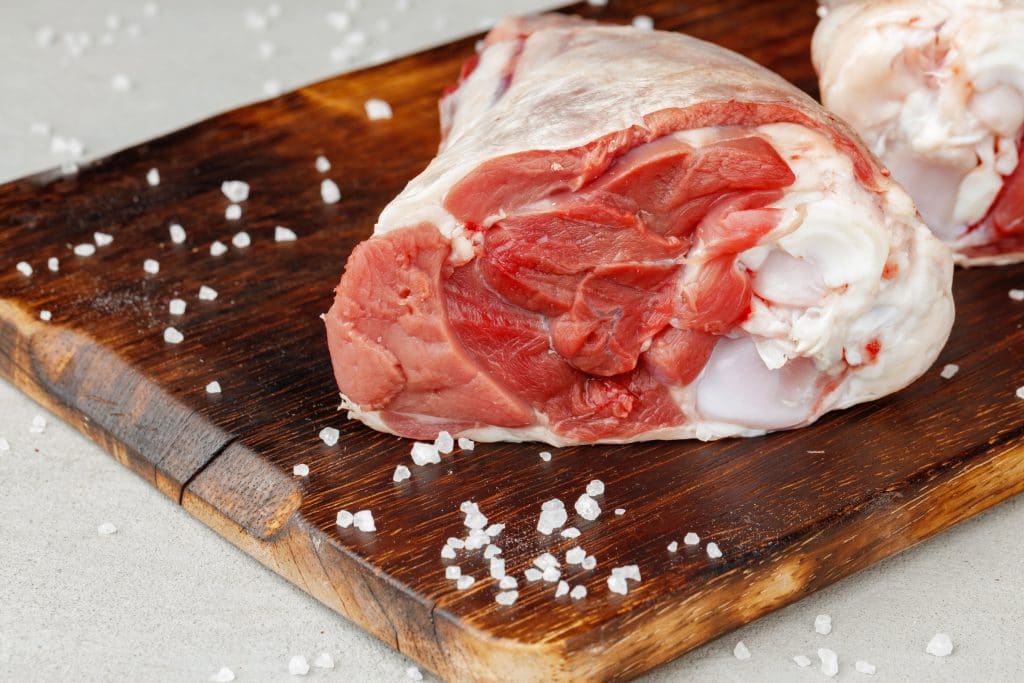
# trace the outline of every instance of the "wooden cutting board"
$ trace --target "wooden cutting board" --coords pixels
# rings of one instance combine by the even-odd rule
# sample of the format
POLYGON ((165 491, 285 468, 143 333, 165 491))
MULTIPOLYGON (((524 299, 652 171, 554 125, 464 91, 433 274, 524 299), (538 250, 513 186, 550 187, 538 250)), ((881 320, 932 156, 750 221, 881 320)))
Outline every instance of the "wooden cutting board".
MULTIPOLYGON (((747 440, 560 449, 545 463, 538 445, 479 445, 393 484, 395 465, 410 464, 409 443, 346 421, 338 403, 320 321, 351 248, 370 233, 378 212, 430 159, 438 142, 436 99, 474 49, 468 39, 234 111, 91 164, 74 176, 46 173, 0 186, 0 374, 75 425, 121 461, 233 543, 382 640, 448 680, 588 680, 629 678, 945 529, 1024 489, 1024 403, 1013 395, 1024 382, 1024 305, 1008 299, 1008 289, 1024 285, 1024 267, 959 271, 956 278, 957 327, 937 366, 900 394, 826 417, 808 429, 747 440), (462 592, 446 579, 439 552, 447 537, 464 535, 460 502, 474 499, 493 521, 508 525, 497 541, 522 590, 518 603, 500 607, 479 552, 458 563, 479 581, 462 592), (594 477, 608 485, 596 523, 569 516, 583 536, 573 541, 534 530, 541 503, 555 496, 572 503, 594 477), (590 590, 584 600, 554 599, 554 584, 523 581, 522 572, 544 550, 560 556, 577 542, 599 559, 596 570, 568 569, 567 579, 590 590), (225 221, 220 183, 243 179, 253 187, 241 221, 225 221), (316 155, 329 157, 344 199, 333 206, 320 201, 316 155), (644 579, 623 596, 610 593, 606 581, 611 567, 637 563, 644 579), (372 509, 376 533, 337 528, 334 515, 341 509, 372 509), (690 530, 718 543, 725 556, 711 561, 701 548, 665 549, 690 530), (212 257, 209 245, 244 229, 254 237, 252 246, 212 257), (367 122, 362 105, 369 97, 383 97, 395 107, 393 121, 367 122), (71 246, 90 241, 95 230, 115 238, 92 257, 73 256, 71 246), (341 428, 341 441, 329 448, 316 437, 324 425, 341 428), (272 241, 274 225, 289 226, 300 236, 293 244, 272 241), (167 237, 173 220, 187 228, 188 243, 176 246, 167 237), (169 316, 168 301, 178 295, 189 303, 185 316, 169 316), (173 323, 185 336, 179 345, 165 344, 162 331, 173 323), (220 292, 215 302, 196 299, 203 283, 220 292), (949 361, 962 367, 951 381, 938 375, 949 361), (144 177, 155 166, 163 182, 151 188, 144 177), (158 275, 142 271, 146 258, 160 260, 158 275), (219 380, 224 393, 209 396, 203 387, 219 380), (20 260, 35 267, 30 278, 15 270, 20 260), (291 475, 297 463, 309 464, 309 477, 291 475), (61 259, 56 274, 44 265, 51 255, 61 259)), ((731 0, 686 4, 638 0, 573 11, 618 21, 649 13, 661 29, 683 30, 744 53, 809 90, 815 87, 807 50, 815 21, 813 0, 731 0)))

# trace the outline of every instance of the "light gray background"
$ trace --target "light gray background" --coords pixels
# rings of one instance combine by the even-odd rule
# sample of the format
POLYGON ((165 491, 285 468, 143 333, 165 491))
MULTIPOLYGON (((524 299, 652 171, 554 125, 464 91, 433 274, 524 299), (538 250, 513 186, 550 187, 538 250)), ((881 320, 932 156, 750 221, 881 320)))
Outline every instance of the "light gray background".
MULTIPOLYGON (((286 673, 290 655, 331 652, 338 665, 334 671, 311 670, 310 680, 403 681, 409 662, 229 545, 61 422, 51 417, 43 435, 29 434, 30 419, 42 410, 7 384, 0 382, 0 433, 14 448, 0 454, 0 681, 204 681, 226 664, 240 681, 297 680, 286 673), (118 526, 113 536, 98 536, 96 527, 107 521, 118 526)), ((57 133, 79 137, 92 158, 264 96, 263 83, 274 78, 286 88, 473 32, 500 15, 556 5, 538 0, 411 0, 408 11, 397 12, 395 0, 282 2, 282 16, 261 31, 245 27, 246 2, 231 0, 165 0, 154 17, 145 16, 142 1, 0 0, 0 181, 56 165, 47 138, 28 133, 32 121, 47 121, 57 133), (330 49, 346 40, 324 20, 329 10, 346 10, 369 39, 348 64, 331 61, 330 49), (60 35, 88 31, 94 44, 78 58, 71 57, 60 35), (47 24, 59 34, 55 47, 37 47, 34 33, 47 24), (129 92, 114 92, 110 82, 115 73, 126 73, 135 84, 129 92), (266 40, 276 44, 276 56, 262 60, 257 46, 266 40), (113 32, 104 25, 108 14, 118 13, 122 27, 113 32), (98 44, 108 32, 113 44, 98 44)), ((650 681, 822 680, 814 653, 822 645, 840 653, 840 680, 871 680, 853 671, 854 660, 863 658, 878 666, 878 681, 1009 680, 1024 678, 1024 544, 1024 500, 1016 499, 884 563, 761 620, 650 674, 650 681), (926 643, 937 630, 951 634, 957 650, 943 661, 923 653, 926 643), (815 635, 812 624, 816 613, 832 614, 835 629, 830 636, 815 635), (748 662, 735 660, 731 649, 742 638, 754 654, 748 662), (816 660, 809 670, 799 670, 790 658, 801 652, 816 660)))

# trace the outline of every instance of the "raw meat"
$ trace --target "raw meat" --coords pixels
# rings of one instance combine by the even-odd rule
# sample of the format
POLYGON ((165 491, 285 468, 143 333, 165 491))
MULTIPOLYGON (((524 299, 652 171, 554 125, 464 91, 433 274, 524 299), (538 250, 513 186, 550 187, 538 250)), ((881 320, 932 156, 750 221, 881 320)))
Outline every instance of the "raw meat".
POLYGON ((895 392, 929 368, 951 329, 950 252, 923 226, 908 196, 890 180, 847 127, 786 82, 736 54, 685 36, 545 17, 502 21, 441 103, 443 139, 438 157, 382 213, 373 236, 353 250, 326 321, 333 368, 349 414, 376 429, 429 440, 442 430, 477 441, 534 440, 557 444, 745 436, 808 424, 825 412, 895 392))
POLYGON ((850 123, 907 189, 931 229, 954 249, 956 260, 966 265, 1003 264, 1024 260, 1024 165, 1018 163, 1024 147, 1024 0, 835 0, 824 7, 812 48, 824 104, 850 123))

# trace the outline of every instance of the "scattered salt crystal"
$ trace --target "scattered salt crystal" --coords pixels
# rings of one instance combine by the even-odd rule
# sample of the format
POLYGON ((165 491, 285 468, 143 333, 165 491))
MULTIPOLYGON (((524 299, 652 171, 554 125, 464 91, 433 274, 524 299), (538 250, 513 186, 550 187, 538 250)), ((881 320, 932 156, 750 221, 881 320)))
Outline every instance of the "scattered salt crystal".
POLYGON ((22 261, 17 263, 16 268, 23 276, 27 277, 31 277, 33 273, 33 268, 26 262, 22 261))
POLYGON ((228 220, 238 220, 241 218, 242 212, 241 206, 237 204, 229 204, 225 210, 225 218, 228 220))
POLYGON ((310 470, 307 464, 298 464, 293 467, 293 475, 295 476, 304 477, 308 476, 310 470))
POLYGON ((493 557, 490 561, 489 570, 490 576, 495 579, 501 579, 506 575, 505 564, 505 560, 498 557, 493 557))
POLYGON ((242 231, 235 234, 232 238, 232 243, 236 248, 243 249, 249 247, 251 244, 251 236, 246 232, 242 231))
POLYGON ((747 660, 751 658, 751 653, 745 644, 742 640, 737 642, 734 648, 733 653, 736 659, 741 660, 747 660))
POLYGON ((609 0, 587 0, 587 2, 590 6, 601 7, 607 6, 609 0))
POLYGON ((581 564, 586 557, 586 552, 578 546, 576 546, 566 551, 565 555, 566 563, 572 565, 581 564))
POLYGON ((41 415, 35 415, 32 420, 31 425, 29 429, 30 433, 37 433, 35 434, 43 433, 47 425, 46 419, 41 415))
POLYGON ((77 164, 71 161, 65 161, 60 164, 61 173, 65 175, 73 175, 77 173, 79 169, 77 164))
POLYGON ((605 491, 605 485, 601 480, 595 479, 587 484, 586 491, 587 495, 594 497, 603 495, 605 491))
POLYGON ((699 544, 700 540, 699 536, 693 532, 688 532, 684 537, 684 543, 690 546, 694 546, 699 544))
POLYGON ((1019 302, 1024 302, 1024 289, 1010 289, 1009 292, 1009 297, 1013 300, 1019 302))
POLYGON ((552 457, 552 453, 545 451, 543 451, 538 454, 543 461, 548 462, 550 461, 552 457))
POLYGON ((814 622, 814 629, 816 633, 823 635, 827 635, 831 633, 832 629, 832 620, 830 615, 824 614, 816 615, 814 622))
POLYGON ((455 551, 450 545, 446 545, 442 547, 441 554, 442 559, 455 559, 456 555, 455 551))
POLYGON ((35 37, 36 42, 39 47, 49 47, 55 42, 56 36, 55 30, 50 25, 45 25, 36 30, 35 37))
POLYGON ((959 372, 960 368, 957 364, 948 364, 943 367, 939 375, 944 379, 951 379, 959 372))
POLYGON ((612 592, 624 595, 628 594, 628 587, 625 578, 620 576, 612 575, 607 578, 607 585, 612 592))
POLYGON ((156 168, 152 168, 147 171, 146 178, 147 182, 149 185, 154 187, 159 185, 161 180, 159 170, 156 168))
POLYGON ((1018 399, 1024 400, 1024 386, 1020 386, 1022 387, 1017 388, 1015 394, 1018 399))
POLYGON ((857 660, 855 663, 855 669, 857 672, 869 675, 875 675, 877 671, 877 667, 870 663, 863 660, 857 660))
POLYGON ((111 523, 107 522, 100 524, 97 528, 97 532, 102 535, 110 535, 116 533, 117 529, 115 525, 111 523))
POLYGON ((716 542, 712 542, 707 544, 707 555, 712 559, 717 559, 722 557, 722 553, 719 547, 716 542))
POLYGON ((266 7, 266 16, 272 19, 276 19, 280 17, 282 9, 281 5, 278 3, 272 3, 266 7))
POLYGON ((446 431, 440 431, 435 440, 434 445, 438 452, 442 454, 450 454, 454 447, 454 440, 450 433, 446 431))
POLYGON ((282 226, 275 226, 274 237, 275 242, 286 242, 295 241, 297 237, 296 233, 289 228, 282 226))
POLYGON ((641 577, 638 565, 632 564, 634 565, 628 565, 612 568, 612 574, 614 575, 623 576, 624 578, 631 579, 638 582, 641 581, 641 577))
POLYGON ((331 654, 324 652, 317 655, 312 664, 315 667, 325 669, 332 669, 335 667, 335 663, 331 654))
POLYGON ((580 536, 580 531, 575 527, 568 527, 561 532, 561 536, 567 538, 576 538, 580 536))
POLYGON ((820 648, 816 651, 821 662, 821 670, 827 677, 833 677, 837 675, 839 671, 837 654, 833 650, 826 648, 820 648))
POLYGON ((546 502, 542 505, 542 511, 538 519, 537 530, 546 535, 550 535, 556 529, 562 526, 567 521, 568 515, 564 508, 564 504, 558 499, 553 499, 546 502))
POLYGON ((512 575, 506 575, 500 579, 498 584, 500 589, 506 589, 504 590, 516 588, 518 584, 517 580, 512 575))
POLYGON ((459 448, 463 450, 467 450, 471 451, 475 449, 475 442, 472 440, 464 437, 460 437, 457 442, 459 448))
POLYGON ((265 81, 262 86, 264 94, 270 97, 276 97, 283 92, 283 87, 280 81, 276 79, 270 79, 265 81))
POLYGON ((555 597, 558 598, 563 596, 569 594, 570 590, 569 584, 563 580, 559 580, 555 593, 555 597))
POLYGON ((461 549, 465 547, 465 543, 463 540, 456 537, 449 537, 446 542, 448 546, 449 545, 457 549, 461 549))
POLYGON ((92 243, 83 243, 75 246, 73 249, 74 254, 81 257, 89 257, 95 254, 96 248, 92 243))
POLYGON ((542 571, 532 567, 525 570, 524 573, 526 579, 531 582, 536 581, 542 578, 542 571))
POLYGON ((587 594, 587 590, 585 586, 581 585, 577 585, 572 588, 569 594, 572 599, 577 600, 584 598, 587 594))
POLYGON ((445 568, 445 578, 449 580, 454 580, 458 579, 461 575, 461 570, 460 566, 456 565, 450 565, 445 568))
POLYGON ((182 315, 186 312, 187 304, 185 301, 179 298, 176 298, 169 301, 169 313, 172 315, 182 315))
POLYGON ((187 236, 185 231, 181 225, 177 223, 172 223, 169 227, 170 238, 174 244, 181 244, 185 242, 187 236))
POLYGON ((464 525, 468 528, 473 529, 483 529, 487 524, 488 520, 486 516, 478 511, 474 511, 467 514, 464 521, 464 525))
POLYGON ((626 510, 623 508, 617 508, 614 510, 614 514, 620 516, 625 514, 626 510))
POLYGON ((556 498, 545 501, 542 505, 542 510, 555 510, 564 509, 564 502, 556 498))
POLYGON ((412 680, 419 681, 423 680, 423 676, 417 666, 411 666, 406 669, 406 677, 412 680))
POLYGON ((288 666, 289 673, 292 675, 304 676, 308 674, 310 667, 304 655, 295 655, 290 660, 288 666))
POLYGON ((49 257, 47 261, 47 265, 48 269, 52 272, 59 272, 59 259, 56 257, 49 257))
POLYGON ((340 436, 340 432, 338 429, 331 427, 325 427, 320 430, 318 435, 325 445, 332 447, 336 445, 340 436))
POLYGON ((206 392, 209 394, 220 394, 222 390, 219 382, 215 380, 210 382, 206 386, 206 392))
POLYGON ((792 658, 796 664, 801 667, 807 667, 811 665, 811 659, 804 655, 797 655, 792 658))
POLYGON ((468 500, 461 503, 459 508, 462 513, 467 514, 474 512, 479 512, 479 508, 478 504, 468 500))
POLYGON ((47 322, 52 321, 52 314, 49 310, 41 310, 39 316, 42 321, 47 322))
POLYGON ((11 449, 10 444, 4 437, 0 437, 0 452, 8 451, 11 449))
POLYGON ((145 259, 143 266, 144 271, 149 274, 155 274, 159 273, 160 267, 159 262, 154 259, 145 259))
POLYGON ((484 559, 490 559, 502 553, 502 549, 501 548, 493 544, 488 544, 483 554, 484 559))
POLYGON ((926 647, 926 652, 937 657, 945 657, 952 653, 953 649, 953 644, 949 636, 943 633, 938 633, 931 638, 926 647))
POLYGON ((329 160, 324 156, 320 154, 315 161, 315 167, 317 171, 321 173, 325 173, 331 169, 331 164, 329 160))
POLYGON ((576 511, 580 516, 589 521, 593 521, 597 519, 601 512, 599 504, 589 494, 584 493, 576 501, 574 507, 576 511))
POLYGON ((362 510, 356 512, 353 516, 353 525, 359 530, 365 532, 371 532, 376 531, 375 523, 371 511, 367 510, 362 510))
POLYGON ((518 599, 518 592, 515 590, 511 590, 507 591, 503 591, 496 594, 495 601, 499 604, 506 606, 512 605, 518 599))
POLYGON ((213 289, 205 285, 202 285, 199 290, 198 297, 200 300, 209 301, 213 301, 218 297, 218 293, 213 289))
POLYGON ((410 478, 411 474, 409 468, 403 465, 397 465, 393 475, 393 482, 400 482, 410 478))
POLYGON ((678 543, 677 541, 673 541, 668 544, 667 549, 669 552, 673 553, 677 552, 678 548, 678 543))
POLYGON ((332 28, 341 32, 345 31, 350 27, 351 21, 349 15, 343 12, 337 11, 333 11, 328 13, 326 17, 328 25, 332 28))
POLYGON ((637 15, 632 21, 632 26, 640 30, 651 31, 654 26, 653 20, 650 16, 644 15, 637 15))
POLYGON ((552 583, 558 580, 561 576, 561 572, 558 568, 554 567, 548 567, 542 571, 542 577, 544 581, 552 583))
MULTIPOLYGON (((113 76, 111 80, 111 86, 114 91, 119 92, 125 92, 131 89, 132 85, 132 81, 126 74, 118 73, 113 76)), ((150 183, 151 185, 158 184, 159 180, 157 183, 150 183)))
POLYGON ((269 59, 273 57, 276 51, 276 47, 274 43, 269 41, 264 41, 259 44, 258 48, 259 54, 262 59, 269 59))
POLYGON ((218 240, 211 243, 210 250, 210 254, 215 257, 220 256, 227 252, 227 246, 218 240))
POLYGON ((456 588, 459 590, 463 590, 467 589, 475 583, 475 578, 470 575, 464 575, 459 577, 456 581, 456 588))
POLYGON ((235 680, 235 675, 231 669, 227 667, 223 667, 215 673, 210 679, 214 683, 230 683, 235 680))
POLYGON ((341 200, 341 193, 337 184, 333 180, 325 179, 321 182, 321 186, 320 190, 322 199, 326 204, 334 204, 341 200))
POLYGON ((165 342, 172 344, 179 344, 185 339, 182 333, 172 326, 165 329, 163 337, 164 337, 165 342))
POLYGON ((596 567, 597 561, 595 556, 589 555, 581 562, 581 567, 585 570, 589 571, 594 569, 596 567))
POLYGON ((505 526, 504 524, 491 524, 486 528, 485 532, 488 537, 494 537, 500 534, 504 530, 505 526))
POLYGON ((101 232, 94 232, 94 241, 97 247, 104 247, 110 245, 113 241, 113 236, 109 234, 101 232))
POLYGON ((353 524, 354 518, 353 514, 346 510, 341 510, 337 513, 336 520, 337 527, 347 528, 353 524))
POLYGON ((228 200, 233 203, 238 203, 246 201, 249 197, 250 192, 250 188, 249 184, 243 181, 235 180, 222 181, 221 187, 221 191, 228 200))
POLYGON ((415 442, 411 449, 411 456, 414 463, 418 466, 423 466, 427 464, 436 464, 441 462, 440 456, 435 445, 421 442, 415 442))
POLYGON ((391 106, 384 100, 374 98, 366 101, 364 106, 367 117, 371 120, 384 120, 393 118, 393 112, 391 106))

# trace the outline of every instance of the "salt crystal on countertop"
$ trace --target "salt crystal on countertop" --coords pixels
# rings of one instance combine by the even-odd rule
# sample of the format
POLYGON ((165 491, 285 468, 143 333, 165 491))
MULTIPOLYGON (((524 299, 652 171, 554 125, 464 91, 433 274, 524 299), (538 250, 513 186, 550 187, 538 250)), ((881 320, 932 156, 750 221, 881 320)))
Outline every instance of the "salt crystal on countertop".
POLYGON ((617 508, 614 510, 614 514, 620 516, 625 514, 626 510, 623 508, 617 508))
POLYGON ((144 271, 149 274, 155 274, 159 273, 160 267, 159 262, 154 259, 145 259, 143 266, 144 271))
POLYGON ((857 672, 869 675, 875 675, 877 671, 877 667, 870 663, 863 660, 857 660, 855 663, 855 669, 857 672))
POLYGON ((247 9, 244 16, 246 28, 253 30, 262 30, 266 28, 268 24, 267 18, 262 14, 252 9, 247 9))
POLYGON ((338 527, 346 528, 352 525, 354 520, 353 514, 346 510, 340 510, 337 514, 336 519, 336 523, 338 527))
POLYGON ((490 559, 502 553, 502 549, 494 544, 488 544, 483 554, 484 559, 490 559))
POLYGON ((113 236, 109 234, 101 232, 94 232, 94 241, 97 247, 104 247, 110 245, 113 241, 113 236))
POLYGON ((461 567, 457 565, 450 565, 445 568, 445 578, 449 580, 454 580, 458 579, 461 575, 461 567))
POLYGON ((29 429, 30 433, 43 433, 47 425, 46 417, 37 414, 32 418, 31 425, 29 429))
POLYGON ((280 81, 276 79, 269 79, 263 83, 263 93, 270 97, 276 97, 283 92, 283 87, 280 81))
POLYGON ((264 41, 259 44, 258 48, 259 54, 262 59, 269 59, 273 57, 276 51, 276 47, 274 43, 269 41, 264 41))
POLYGON ((538 520, 537 530, 546 535, 550 535, 557 528, 561 527, 567 520, 568 516, 563 507, 558 509, 542 510, 538 520))
POLYGON ((558 567, 560 564, 557 559, 550 552, 545 552, 534 559, 533 564, 537 567, 542 570, 552 567, 558 567))
POLYGON ((16 268, 23 276, 27 277, 31 277, 34 271, 29 263, 22 261, 17 263, 16 268))
POLYGON ((832 620, 830 615, 824 614, 816 615, 814 622, 814 629, 816 633, 823 635, 829 635, 832 630, 832 620))
POLYGON ((296 233, 289 228, 282 226, 275 226, 274 236, 275 242, 288 242, 295 241, 297 237, 296 233))
POLYGON ((406 674, 407 678, 417 681, 423 680, 423 676, 417 666, 411 666, 406 669, 406 674))
POLYGON ((531 567, 524 571, 525 578, 529 581, 533 582, 538 580, 542 578, 543 574, 541 571, 535 568, 531 567))
POLYGON ((515 590, 511 590, 507 591, 503 591, 496 594, 495 601, 499 604, 506 606, 512 605, 518 599, 518 592, 515 590))
POLYGON ((609 0, 587 0, 587 2, 590 6, 601 7, 607 6, 609 0))
POLYGON ((517 587, 518 583, 515 577, 509 575, 505 575, 500 579, 498 584, 500 589, 513 589, 517 587))
POLYGON ((465 547, 465 543, 463 540, 456 537, 449 537, 446 542, 448 546, 449 545, 457 549, 461 549, 465 547))
POLYGON ((81 257, 89 257, 95 254, 96 248, 92 243, 84 243, 75 246, 73 249, 74 254, 81 257))
POLYGON ((30 128, 29 129, 32 134, 44 136, 49 136, 51 133, 51 128, 48 123, 36 121, 30 124, 30 128))
POLYGON ((180 344, 184 339, 184 335, 173 326, 165 329, 163 335, 165 342, 172 344, 180 344))
POLYGON ((811 665, 811 659, 804 655, 797 655, 793 657, 793 661, 800 667, 807 667, 811 665))
POLYGON ((412 447, 410 452, 413 462, 418 466, 423 466, 429 464, 436 464, 442 462, 436 447, 432 444, 420 442, 415 442, 412 447))
POLYGON ((440 431, 435 440, 434 444, 440 454, 450 454, 454 447, 454 440, 450 433, 446 431, 440 431))
POLYGON ((612 568, 612 574, 624 577, 624 578, 631 579, 638 582, 641 581, 641 577, 638 565, 632 564, 634 565, 626 565, 619 567, 612 568))
POLYGON ((463 590, 467 589, 475 583, 475 578, 470 575, 461 575, 456 581, 456 588, 459 590, 463 590))
POLYGON ((734 648, 733 653, 736 659, 741 660, 747 660, 751 658, 751 653, 745 644, 742 640, 737 642, 734 648))
POLYGON ((97 528, 97 532, 102 535, 110 535, 116 533, 117 529, 115 525, 111 523, 107 522, 100 524, 97 528))
POLYGON ((569 594, 573 600, 578 600, 584 598, 587 594, 587 590, 585 586, 581 585, 577 585, 572 588, 569 594))
POLYGON ((225 218, 228 220, 238 220, 241 218, 242 212, 241 206, 238 204, 229 204, 225 210, 225 218))
POLYGON ((147 171, 146 177, 147 183, 151 186, 155 187, 159 185, 161 180, 159 170, 156 168, 152 168, 147 171))
POLYGON ((337 444, 340 436, 340 432, 338 429, 331 427, 324 427, 319 433, 319 437, 327 446, 332 447, 337 444))
POLYGON ((206 386, 206 392, 209 394, 220 394, 222 390, 219 382, 215 380, 210 382, 206 386))
MULTIPOLYGON (((111 80, 111 87, 116 92, 125 92, 131 89, 132 85, 132 81, 126 74, 118 73, 113 76, 111 80)), ((159 180, 157 183, 150 183, 151 185, 158 184, 159 180)))
POLYGON ((717 559, 722 557, 722 553, 719 547, 716 542, 712 542, 707 544, 707 553, 709 557, 713 559, 717 559))
POLYGON ((543 451, 538 454, 543 461, 548 462, 550 461, 552 457, 552 453, 545 451, 543 451))
POLYGON ((542 503, 542 510, 548 511, 564 509, 564 502, 557 498, 553 498, 555 499, 550 499, 542 503))
POLYGON ((959 372, 960 368, 957 364, 946 364, 940 372, 940 376, 944 379, 950 379, 956 375, 959 372))
POLYGON ((39 47, 48 47, 54 44, 56 36, 55 30, 50 25, 45 25, 36 30, 35 37, 36 42, 39 47))
POLYGON ((678 543, 677 541, 673 541, 668 544, 667 549, 669 552, 673 553, 677 552, 678 548, 678 543))
POLYGON ((651 17, 646 15, 637 15, 632 21, 632 26, 640 30, 648 31, 653 30, 654 25, 651 17))
POLYGON ((293 467, 293 476, 305 477, 309 475, 309 467, 305 464, 301 463, 297 464, 293 467))
POLYGON ((153 2, 148 2, 143 5, 143 13, 146 17, 151 18, 155 17, 158 14, 159 10, 157 3, 153 2))
POLYGON ((235 680, 235 675, 231 669, 227 667, 223 667, 215 673, 210 679, 214 683, 230 683, 235 680))
POLYGON ((442 559, 455 559, 456 555, 455 551, 450 545, 446 545, 442 547, 441 554, 442 559))
POLYGON ((251 236, 246 232, 242 231, 235 234, 232 238, 232 244, 237 248, 243 249, 249 247, 251 244, 251 236))
POLYGON ((329 26, 334 29, 342 32, 347 30, 351 24, 351 20, 348 14, 338 11, 332 11, 327 14, 326 19, 329 26))
POLYGON ((563 596, 569 594, 570 590, 569 584, 565 580, 560 580, 557 585, 555 593, 555 599, 563 596))
POLYGON ((371 121, 391 119, 393 116, 393 112, 389 103, 380 99, 374 98, 366 101, 365 105, 365 111, 367 116, 371 121))
POLYGON ((10 443, 4 438, 0 436, 0 452, 8 451, 11 450, 10 443))
POLYGON ((178 244, 184 243, 187 237, 186 232, 180 224, 176 223, 171 223, 169 229, 170 237, 173 243, 178 244))
POLYGON ((839 670, 838 663, 838 658, 836 654, 833 650, 826 648, 819 648, 817 652, 819 658, 821 662, 821 670, 826 676, 833 677, 837 675, 839 670))
POLYGON ((1020 386, 1022 387, 1017 388, 1015 394, 1018 399, 1024 400, 1024 386, 1020 386))
POLYGON ((202 285, 199 290, 198 297, 200 300, 209 301, 213 301, 218 297, 218 293, 212 288, 205 285, 202 285))
POLYGON ((605 485, 601 480, 595 479, 587 484, 586 491, 587 495, 594 497, 603 495, 605 491, 605 485))
POLYGON ((312 663, 314 667, 325 669, 332 669, 335 667, 335 663, 331 654, 326 652, 318 654, 312 663))
POLYGON ((52 272, 59 272, 59 259, 56 257, 49 257, 47 261, 47 265, 48 269, 52 272))
POLYGON ((567 538, 576 538, 580 536, 580 531, 575 527, 568 527, 561 532, 560 536, 567 538))
POLYGON ((365 532, 371 532, 376 531, 375 523, 371 511, 367 510, 362 510, 356 512, 353 516, 353 525, 359 530, 365 532))
POLYGON ((304 655, 295 655, 289 660, 288 669, 290 674, 295 675, 304 676, 308 674, 310 667, 304 655))
POLYGON ((690 546, 694 546, 699 544, 700 540, 699 536, 693 532, 688 532, 684 537, 684 543, 690 546))
POLYGON ((397 465, 393 475, 393 481, 397 483, 405 480, 411 478, 411 473, 408 467, 401 465, 397 465))
POLYGON ((337 184, 332 179, 324 179, 321 183, 320 191, 322 199, 326 204, 334 204, 341 200, 341 193, 337 184))
POLYGON ((488 519, 485 515, 477 511, 468 512, 463 523, 468 528, 476 530, 482 529, 487 525, 488 519))
POLYGON ((607 585, 612 592, 624 595, 628 594, 628 587, 625 578, 614 575, 610 575, 607 580, 607 585))
POLYGON ((227 252, 227 246, 218 240, 216 240, 211 243, 210 250, 210 254, 215 257, 220 256, 227 252))
POLYGON ((179 298, 170 299, 169 306, 169 313, 172 315, 183 315, 186 311, 187 307, 187 303, 183 300, 179 298))
POLYGON ((1024 302, 1024 289, 1010 289, 1009 292, 1009 297, 1013 300, 1019 302, 1024 302))
POLYGON ((945 657, 952 653, 953 649, 953 644, 949 636, 943 633, 936 633, 928 643, 926 647, 926 652, 937 657, 945 657))
POLYGON ((595 568, 597 563, 596 556, 588 555, 581 563, 581 567, 585 570, 591 570, 595 568))
POLYGON ((558 580, 561 576, 561 572, 558 568, 554 567, 548 567, 542 571, 542 577, 544 581, 552 583, 558 580))
POLYGON ((471 451, 475 449, 475 442, 472 440, 464 437, 460 437, 457 442, 459 448, 463 450, 467 450, 471 451))
POLYGON ((566 563, 572 565, 581 564, 586 557, 586 552, 581 547, 577 546, 566 551, 565 555, 566 563))
POLYGON ((325 173, 331 169, 331 163, 325 156, 321 155, 317 157, 315 163, 315 167, 317 171, 321 173, 325 173))
POLYGON ((599 504, 595 500, 584 492, 577 500, 574 505, 575 510, 580 516, 589 521, 594 521, 599 517, 601 510, 599 504))
POLYGON ((490 576, 495 579, 501 579, 506 575, 505 564, 505 560, 499 557, 493 557, 490 561, 489 570, 490 576))
POLYGON ((500 534, 504 530, 505 526, 504 524, 496 524, 498 523, 489 525, 486 529, 485 532, 488 537, 494 537, 500 534))

